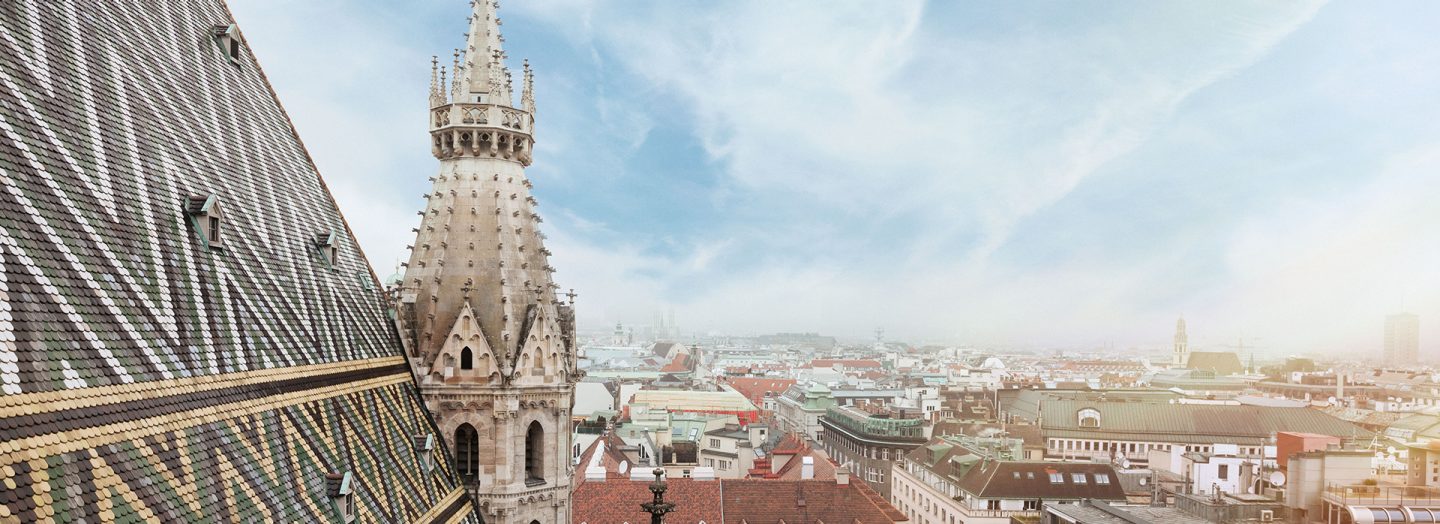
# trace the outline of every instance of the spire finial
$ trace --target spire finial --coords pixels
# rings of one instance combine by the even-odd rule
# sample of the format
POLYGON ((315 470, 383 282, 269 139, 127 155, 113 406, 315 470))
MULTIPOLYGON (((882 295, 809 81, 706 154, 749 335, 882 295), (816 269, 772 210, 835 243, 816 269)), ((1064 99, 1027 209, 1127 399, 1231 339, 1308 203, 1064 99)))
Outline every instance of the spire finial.
POLYGON ((439 84, 443 86, 446 82, 447 72, 445 67, 441 66, 439 69, 439 84))
POLYGON ((532 122, 535 112, 535 105, 533 79, 533 72, 527 58, 523 63, 523 84, 521 101, 523 110, 531 114, 532 122))
POLYGON ((651 524, 662 524, 664 521, 664 515, 673 511, 676 504, 664 502, 663 497, 668 488, 663 476, 664 470, 660 468, 656 468, 652 473, 656 480, 650 484, 649 489, 653 495, 653 501, 641 504, 642 509, 646 512, 651 514, 651 524))
POLYGON ((498 2, 485 0, 472 2, 472 13, 469 19, 469 27, 466 36, 466 57, 464 72, 456 74, 467 94, 497 97, 500 93, 498 88, 503 87, 492 82, 494 74, 491 69, 503 66, 502 38, 500 34, 500 22, 497 12, 498 2), (491 57, 499 57, 494 60, 487 62, 491 57))
POLYGON ((432 55, 432 71, 430 83, 432 97, 438 91, 438 58, 436 55, 432 55))
POLYGON ((460 89, 461 83, 461 76, 459 72, 461 71, 461 59, 460 61, 461 51, 458 49, 453 49, 453 66, 452 68, 456 73, 451 86, 449 86, 451 93, 451 98, 458 101, 461 97, 460 89))

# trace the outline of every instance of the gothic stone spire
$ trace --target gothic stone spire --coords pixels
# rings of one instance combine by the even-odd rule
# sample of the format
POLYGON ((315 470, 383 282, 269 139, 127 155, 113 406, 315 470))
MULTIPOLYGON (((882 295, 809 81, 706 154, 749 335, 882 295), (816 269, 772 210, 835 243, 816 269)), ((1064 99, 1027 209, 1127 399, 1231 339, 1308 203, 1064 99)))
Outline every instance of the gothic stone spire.
POLYGON ((498 2, 491 0, 474 0, 465 49, 462 80, 464 102, 485 102, 504 105, 513 105, 503 85, 503 80, 507 74, 504 64, 503 36, 500 31, 501 22, 498 16, 498 2))
MULTIPOLYGON (((396 302, 397 322, 425 398, 489 522, 504 524, 563 523, 569 496, 569 412, 576 382, 583 375, 577 368, 572 306, 559 297, 540 226, 541 220, 525 169, 531 162, 534 124, 530 91, 522 95, 526 108, 513 107, 494 1, 473 2, 465 50, 455 53, 448 92, 431 100, 429 130, 438 170, 427 193, 396 302)), ((444 66, 438 72, 439 91, 447 91, 444 66)))

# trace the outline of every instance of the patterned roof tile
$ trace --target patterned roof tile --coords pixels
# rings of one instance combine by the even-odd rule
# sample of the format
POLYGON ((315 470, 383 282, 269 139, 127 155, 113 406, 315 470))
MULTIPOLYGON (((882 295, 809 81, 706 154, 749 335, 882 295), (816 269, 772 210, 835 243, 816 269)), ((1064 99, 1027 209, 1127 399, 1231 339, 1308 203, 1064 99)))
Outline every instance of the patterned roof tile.
POLYGON ((332 493, 326 475, 350 473, 349 492, 361 521, 479 522, 444 453, 432 458, 416 448, 415 436, 437 432, 421 403, 372 273, 329 193, 239 32, 241 54, 233 59, 214 40, 213 27, 230 27, 234 20, 221 0, 73 4, 30 0, 0 3, 0 363, 0 480, 0 521, 213 521, 244 517, 266 521, 341 522, 342 488, 332 493), (313 243, 314 235, 333 231, 339 259, 330 261, 313 243), (218 243, 208 229, 210 217, 220 218, 218 243))

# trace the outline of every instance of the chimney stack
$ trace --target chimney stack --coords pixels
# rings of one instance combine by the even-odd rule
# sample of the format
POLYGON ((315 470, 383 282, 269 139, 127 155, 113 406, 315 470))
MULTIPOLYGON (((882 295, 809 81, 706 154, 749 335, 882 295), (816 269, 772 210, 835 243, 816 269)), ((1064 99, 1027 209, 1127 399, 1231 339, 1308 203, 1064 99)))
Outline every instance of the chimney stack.
POLYGON ((849 485, 849 475, 850 473, 848 469, 842 467, 836 469, 835 476, 837 485, 849 485))

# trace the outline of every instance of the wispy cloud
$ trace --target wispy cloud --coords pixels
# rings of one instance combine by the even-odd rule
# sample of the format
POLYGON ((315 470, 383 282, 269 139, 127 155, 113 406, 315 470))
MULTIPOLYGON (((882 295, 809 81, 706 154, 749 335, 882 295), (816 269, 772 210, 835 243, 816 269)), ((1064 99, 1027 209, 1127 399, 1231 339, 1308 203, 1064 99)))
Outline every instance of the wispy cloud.
MULTIPOLYGON (((512 56, 529 56, 539 72, 540 112, 537 163, 530 168, 547 215, 560 279, 585 294, 581 323, 647 322, 659 308, 674 304, 689 327, 743 331, 811 329, 860 337, 879 324, 895 335, 964 341, 1073 344, 1162 341, 1175 314, 1195 317, 1199 337, 1263 333, 1277 347, 1365 345, 1402 280, 1383 279, 1383 290, 1361 296, 1347 276, 1389 266, 1420 272, 1418 296, 1435 296, 1434 274, 1397 257, 1436 267, 1440 254, 1378 249, 1385 259, 1306 265, 1295 253, 1330 254, 1370 236, 1414 243, 1422 231, 1406 224, 1435 224, 1411 191, 1423 190, 1398 169, 1440 139, 1440 131, 1400 109, 1440 110, 1421 97, 1436 78, 1434 36, 1399 13, 1314 3, 1150 4, 1121 6, 991 5, 903 2, 673 4, 566 1, 507 3, 502 10, 512 56), (1305 286, 1318 284, 1305 315, 1333 319, 1343 309, 1328 302, 1349 296, 1348 323, 1302 336, 1283 306, 1305 286), (1302 217, 1362 205, 1390 210, 1353 223, 1335 214, 1328 229, 1302 217), (1384 23, 1387 32, 1361 46, 1339 46, 1326 32, 1373 34, 1363 25, 1384 23), (1364 113, 1395 117, 1388 128, 1364 113), (1305 119, 1324 113, 1335 126, 1305 119), (1238 263, 1236 253, 1266 252, 1238 263), (1321 233, 1345 229, 1347 241, 1321 233), (1365 147, 1317 147, 1339 141, 1365 147)), ((430 170, 421 108, 428 52, 457 45, 464 5, 434 0, 407 12, 347 9, 333 24, 291 31, 335 5, 235 2, 242 24, 276 46, 260 55, 372 257, 382 265, 404 246, 418 201, 394 195, 423 192, 430 170)), ((1440 304, 1414 297, 1413 307, 1440 317, 1440 304)))

